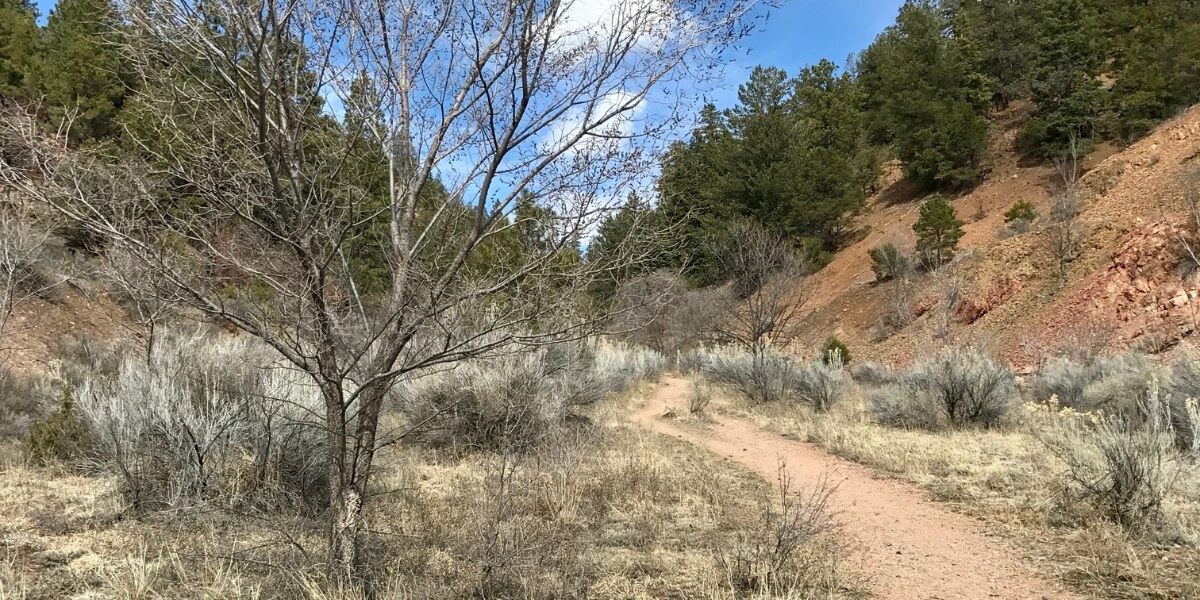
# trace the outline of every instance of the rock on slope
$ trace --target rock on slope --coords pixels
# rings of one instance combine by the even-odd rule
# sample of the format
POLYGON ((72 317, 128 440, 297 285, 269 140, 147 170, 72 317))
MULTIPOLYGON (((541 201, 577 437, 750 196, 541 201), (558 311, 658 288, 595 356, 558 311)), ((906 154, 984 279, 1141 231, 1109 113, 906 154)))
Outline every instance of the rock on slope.
POLYGON ((1086 335, 1117 348, 1135 343, 1151 351, 1164 351, 1193 333, 1200 319, 1200 277, 1181 268, 1190 217, 1189 203, 1200 191, 1200 107, 1195 107, 1124 150, 1100 149, 1083 161, 1079 190, 1081 204, 1080 229, 1085 235, 1081 255, 1073 262, 1065 285, 1058 278, 1047 229, 1037 224, 1030 233, 1005 238, 1001 233, 1004 211, 1020 198, 1032 201, 1042 215, 1048 214, 1055 171, 1049 166, 1023 163, 1015 148, 1017 133, 1029 107, 1017 106, 1000 115, 986 180, 973 191, 952 200, 960 219, 967 221, 956 276, 962 280, 962 298, 952 306, 949 335, 939 340, 935 323, 943 303, 944 278, 921 276, 913 293, 917 307, 930 309, 901 331, 888 331, 880 324, 890 305, 892 283, 874 284, 867 250, 888 241, 909 252, 913 245, 912 227, 921 197, 901 181, 894 181, 872 200, 870 211, 859 222, 869 230, 864 239, 840 252, 827 268, 815 275, 804 347, 813 348, 831 333, 846 341, 858 357, 902 363, 938 344, 965 340, 985 344, 1018 366, 1027 366, 1068 337, 1086 335))

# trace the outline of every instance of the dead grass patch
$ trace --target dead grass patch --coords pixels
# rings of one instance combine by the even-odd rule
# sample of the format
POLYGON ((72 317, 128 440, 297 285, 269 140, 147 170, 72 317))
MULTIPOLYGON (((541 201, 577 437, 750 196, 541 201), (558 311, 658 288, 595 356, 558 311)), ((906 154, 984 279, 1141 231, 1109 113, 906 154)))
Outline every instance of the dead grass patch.
POLYGON ((931 432, 884 427, 871 421, 863 404, 863 388, 828 413, 818 413, 806 407, 784 404, 749 406, 726 394, 716 398, 713 407, 752 421, 765 428, 820 445, 832 453, 918 485, 955 510, 983 519, 990 528, 1005 535, 1030 556, 1031 562, 1090 598, 1112 599, 1200 597, 1200 579, 1194 567, 1200 563, 1200 479, 1193 473, 1181 481, 1167 501, 1174 520, 1175 540, 1137 539, 1077 498, 1068 486, 1067 465, 1038 439, 1037 424, 1025 416, 1000 429, 931 432))
MULTIPOLYGON (((388 446, 379 459, 378 494, 369 514, 372 598, 594 598, 605 599, 672 598, 858 598, 862 586, 841 563, 838 542, 824 531, 803 540, 774 579, 788 584, 754 590, 738 587, 720 561, 723 552, 764 534, 764 506, 780 514, 778 490, 747 471, 680 441, 639 430, 623 421, 631 400, 612 399, 589 414, 596 427, 578 431, 535 454, 469 453, 402 445, 388 446)), ((319 584, 324 533, 317 520, 277 513, 236 513, 223 509, 158 512, 132 517, 115 478, 83 477, 48 468, 14 466, 0 472, 0 598, 247 598, 355 599, 367 597, 356 590, 331 591, 319 584)))

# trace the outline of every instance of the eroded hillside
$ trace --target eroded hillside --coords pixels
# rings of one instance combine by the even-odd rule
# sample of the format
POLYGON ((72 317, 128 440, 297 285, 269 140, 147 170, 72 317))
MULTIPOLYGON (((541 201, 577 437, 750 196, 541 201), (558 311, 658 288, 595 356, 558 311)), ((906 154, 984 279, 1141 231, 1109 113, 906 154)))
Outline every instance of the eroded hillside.
POLYGON ((908 253, 913 247, 913 227, 922 195, 895 175, 875 197, 858 224, 868 232, 863 239, 839 253, 829 265, 815 276, 807 337, 800 342, 809 349, 833 333, 849 344, 858 356, 899 363, 907 362, 917 349, 961 340, 986 344, 1017 366, 1026 366, 1066 337, 1097 332, 1111 348, 1137 344, 1152 352, 1166 351, 1193 332, 1200 315, 1200 279, 1179 267, 1186 250, 1189 195, 1195 193, 1194 174, 1200 167, 1200 108, 1194 108, 1124 150, 1101 148, 1082 162, 1078 191, 1081 209, 1078 227, 1084 238, 1079 257, 1071 263, 1065 284, 1059 278, 1047 225, 1038 221, 1028 233, 1006 236, 1003 214, 1017 200, 1030 200, 1040 215, 1048 214, 1057 172, 1050 166, 1023 162, 1016 147, 1017 135, 1029 107, 1017 106, 999 116, 986 182, 952 201, 959 218, 966 222, 954 275, 962 281, 959 299, 950 309, 948 336, 936 336, 935 317, 945 306, 946 274, 917 276, 913 293, 914 322, 898 330, 882 326, 895 282, 875 283, 868 252, 874 246, 890 242, 908 253))

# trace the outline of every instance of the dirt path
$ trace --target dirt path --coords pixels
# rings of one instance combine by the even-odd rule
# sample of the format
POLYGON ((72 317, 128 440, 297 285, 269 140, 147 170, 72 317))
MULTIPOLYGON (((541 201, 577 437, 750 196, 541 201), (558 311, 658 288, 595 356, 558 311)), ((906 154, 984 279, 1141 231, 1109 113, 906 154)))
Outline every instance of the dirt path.
POLYGON ((989 599, 1082 600, 1044 579, 1002 540, 986 535, 977 521, 938 506, 919 490, 901 482, 874 478, 869 468, 836 458, 811 444, 786 439, 737 419, 718 417, 708 431, 684 427, 662 416, 668 408, 683 411, 688 381, 674 378, 666 380, 645 405, 632 415, 634 421, 650 429, 687 440, 733 460, 774 482, 782 456, 793 482, 798 486, 813 485, 825 474, 839 486, 830 500, 856 550, 855 565, 872 579, 872 590, 876 598, 900 600, 980 600, 989 599))

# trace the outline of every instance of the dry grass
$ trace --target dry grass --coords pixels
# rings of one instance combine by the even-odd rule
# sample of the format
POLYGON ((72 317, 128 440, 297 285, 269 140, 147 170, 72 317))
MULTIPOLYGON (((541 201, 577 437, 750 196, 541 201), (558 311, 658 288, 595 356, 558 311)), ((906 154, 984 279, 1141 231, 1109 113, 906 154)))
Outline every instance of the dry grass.
POLYGON ((949 503, 955 510, 984 519, 988 526, 1013 540, 1039 566, 1089 597, 1108 599, 1200 598, 1200 578, 1195 567, 1200 561, 1200 479, 1195 472, 1180 481, 1167 502, 1175 533, 1170 538, 1136 539, 1085 502, 1071 485, 1067 465, 1039 439, 1051 425, 1026 414, 1002 429, 931 432, 890 428, 871 422, 863 405, 864 387, 854 396, 823 415, 806 407, 786 404, 749 406, 728 395, 719 396, 713 407, 751 420, 769 429, 815 443, 835 454, 921 486, 935 499, 949 503))
MULTIPOLYGON (((771 594, 738 591, 721 565, 721 552, 753 537, 761 526, 760 499, 778 500, 778 491, 754 475, 675 439, 643 432, 625 423, 626 401, 608 400, 590 413, 596 427, 580 429, 537 454, 524 456, 433 450, 418 446, 390 445, 380 458, 379 496, 371 506, 370 526, 375 532, 368 549, 377 598, 768 598, 860 598, 838 559, 838 546, 826 536, 804 545, 795 554, 805 573, 803 584, 771 594)), ((365 597, 352 591, 333 592, 318 584, 323 532, 317 521, 277 514, 268 516, 195 509, 130 516, 115 478, 84 477, 53 469, 14 466, 0 472, 0 598, 274 598, 347 599, 365 597)), ((639 386, 634 395, 649 393, 649 386, 639 386)))

